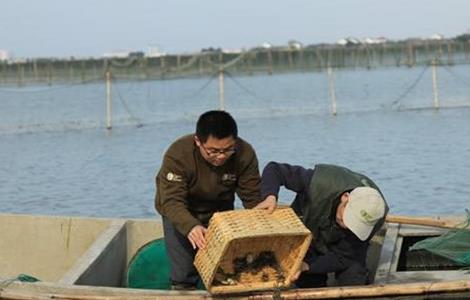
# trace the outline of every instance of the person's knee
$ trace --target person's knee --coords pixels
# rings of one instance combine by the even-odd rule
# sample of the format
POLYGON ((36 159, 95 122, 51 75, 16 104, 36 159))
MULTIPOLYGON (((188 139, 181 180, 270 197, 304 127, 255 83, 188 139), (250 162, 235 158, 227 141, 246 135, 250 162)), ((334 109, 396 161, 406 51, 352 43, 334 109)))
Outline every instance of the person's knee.
POLYGON ((193 263, 196 252, 192 247, 188 240, 185 236, 178 232, 172 223, 164 217, 163 219, 164 231, 164 236, 167 256, 169 260, 171 287, 172 289, 183 290, 194 289, 199 279, 199 275, 193 263))
POLYGON ((316 274, 302 273, 296 281, 295 284, 297 288, 310 288, 325 287, 327 284, 327 275, 325 274, 316 274))
POLYGON ((337 284, 341 286, 356 285, 365 285, 369 283, 369 279, 367 267, 358 263, 354 263, 346 269, 336 274, 336 278, 337 284))

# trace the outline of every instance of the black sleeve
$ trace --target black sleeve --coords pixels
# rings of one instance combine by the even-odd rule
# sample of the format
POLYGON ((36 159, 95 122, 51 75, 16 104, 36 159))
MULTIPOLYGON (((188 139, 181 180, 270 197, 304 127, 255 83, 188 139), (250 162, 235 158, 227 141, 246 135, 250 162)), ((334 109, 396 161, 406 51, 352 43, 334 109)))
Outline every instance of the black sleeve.
POLYGON ((306 260, 307 264, 309 265, 309 269, 308 274, 323 274, 331 272, 337 272, 346 269, 347 265, 342 257, 333 251, 329 251, 323 255, 318 256, 310 260, 306 260))
POLYGON ((310 269, 309 273, 317 273, 319 274, 331 272, 337 272, 348 268, 353 264, 357 263, 366 266, 366 261, 367 251, 369 243, 359 240, 352 232, 348 232, 340 237, 337 241, 328 246, 328 251, 324 254, 318 254, 314 251, 315 245, 311 245, 304 259, 305 262, 309 264, 310 269))
POLYGON ((300 166, 290 165, 285 163, 269 162, 263 170, 261 182, 261 195, 263 199, 270 195, 273 195, 277 197, 281 186, 283 186, 288 189, 297 193, 302 193, 307 189, 311 178, 313 174, 313 170, 304 168, 300 166))

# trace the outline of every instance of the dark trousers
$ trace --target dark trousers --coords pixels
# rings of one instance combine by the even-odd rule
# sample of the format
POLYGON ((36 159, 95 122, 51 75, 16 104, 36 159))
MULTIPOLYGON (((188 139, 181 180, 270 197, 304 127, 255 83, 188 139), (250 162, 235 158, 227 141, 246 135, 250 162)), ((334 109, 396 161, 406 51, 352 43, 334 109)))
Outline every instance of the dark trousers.
POLYGON ((167 254, 170 260, 170 278, 172 286, 177 289, 188 289, 195 288, 200 278, 196 268, 193 264, 196 251, 192 247, 187 237, 181 234, 166 217, 162 217, 165 242, 166 244, 167 254))
POLYGON ((360 263, 356 261, 347 260, 343 258, 340 258, 332 252, 329 252, 324 255, 315 256, 311 258, 309 265, 310 265, 310 271, 302 273, 295 283, 298 288, 307 288, 324 287, 327 285, 328 273, 335 273, 336 285, 341 286, 364 285, 369 283, 368 275, 368 271, 365 263, 360 263))

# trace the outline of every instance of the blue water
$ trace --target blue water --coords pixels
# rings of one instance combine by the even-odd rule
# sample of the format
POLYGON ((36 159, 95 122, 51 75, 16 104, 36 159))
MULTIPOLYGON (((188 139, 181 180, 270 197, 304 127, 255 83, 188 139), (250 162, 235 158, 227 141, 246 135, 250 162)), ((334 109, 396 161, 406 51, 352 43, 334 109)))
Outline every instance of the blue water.
MULTIPOLYGON (((256 148, 261 168, 272 160, 312 167, 317 163, 340 164, 369 175, 382 189, 393 213, 417 215, 428 214, 462 214, 470 205, 470 66, 438 68, 439 110, 433 109, 431 69, 413 68, 338 71, 334 73, 338 115, 332 115, 328 87, 328 77, 323 73, 309 73, 225 78, 225 107, 238 121, 240 135, 256 148)), ((182 135, 193 132, 198 115, 206 110, 219 108, 218 81, 204 78, 143 82, 114 82, 113 87, 113 131, 105 131, 105 84, 25 87, 0 87, 0 212, 115 217, 156 217, 153 200, 155 190, 154 177, 160 166, 163 153, 172 141, 182 135)), ((282 191, 281 202, 290 203, 293 193, 282 191)))

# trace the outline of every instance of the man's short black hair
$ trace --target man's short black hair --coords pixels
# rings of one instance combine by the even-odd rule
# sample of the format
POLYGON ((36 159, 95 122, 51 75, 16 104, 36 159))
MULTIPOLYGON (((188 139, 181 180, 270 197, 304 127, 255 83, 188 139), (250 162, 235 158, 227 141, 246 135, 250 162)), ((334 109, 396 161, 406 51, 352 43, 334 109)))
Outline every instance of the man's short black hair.
POLYGON ((238 131, 236 122, 230 114, 224 111, 216 110, 212 110, 204 113, 200 116, 197 122, 196 129, 196 135, 201 142, 205 143, 210 135, 218 139, 222 139, 231 136, 235 139, 238 137, 238 131))

